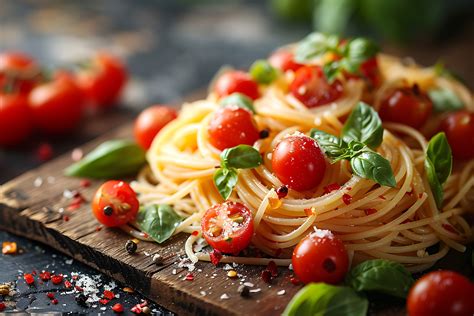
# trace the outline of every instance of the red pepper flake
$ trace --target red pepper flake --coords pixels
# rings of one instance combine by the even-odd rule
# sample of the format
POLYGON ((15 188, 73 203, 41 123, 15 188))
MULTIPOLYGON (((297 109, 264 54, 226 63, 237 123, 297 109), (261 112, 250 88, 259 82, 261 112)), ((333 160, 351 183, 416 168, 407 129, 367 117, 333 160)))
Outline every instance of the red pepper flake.
POLYGON ((82 292, 84 291, 83 288, 77 285, 76 284, 75 288, 77 291, 82 292))
POLYGON ((71 156, 72 160, 76 162, 82 159, 83 155, 83 151, 79 148, 75 148, 71 153, 71 156))
POLYGON ((452 225, 448 224, 442 224, 442 227, 446 230, 450 232, 455 234, 459 234, 459 233, 452 225))
POLYGON ((349 205, 350 204, 352 200, 352 196, 348 194, 344 194, 342 197, 343 202, 347 205, 349 205))
POLYGON ((290 278, 290 282, 294 285, 298 285, 300 284, 300 280, 296 277, 294 276, 290 278))
POLYGON ((139 304, 135 305, 135 306, 131 308, 131 312, 135 313, 136 314, 140 314, 142 313, 142 309, 140 305, 141 304, 139 304))
POLYGON ((36 276, 37 275, 37 271, 36 270, 32 270, 32 275, 36 276))
POLYGON ((49 292, 49 293, 46 294, 47 297, 52 300, 52 299, 56 298, 55 297, 54 293, 49 292))
POLYGON ((307 216, 311 216, 315 214, 316 210, 314 207, 310 207, 312 208, 308 208, 304 209, 304 211, 307 216))
POLYGON ((384 195, 380 195, 379 198, 383 200, 386 200, 386 197, 384 195))
POLYGON ((1 302, 0 303, 0 312, 3 312, 6 308, 6 307, 5 303, 1 302))
POLYGON ((352 190, 352 187, 348 187, 346 188, 348 191, 352 190))
POLYGON ((219 250, 215 249, 213 249, 213 250, 210 254, 210 259, 212 264, 216 266, 217 266, 222 258, 222 254, 219 250))
POLYGON ((289 188, 288 190, 288 186, 284 185, 281 186, 276 189, 276 193, 279 199, 285 198, 288 194, 289 188))
POLYGON ((123 313, 124 309, 122 305, 123 304, 117 303, 112 307, 112 310, 116 313, 123 313))
POLYGON ((419 200, 420 199, 423 197, 423 193, 419 193, 418 196, 419 200))
POLYGON ((373 208, 367 208, 369 209, 365 209, 364 211, 366 215, 371 215, 377 212, 377 210, 373 208))
POLYGON ((102 230, 102 225, 98 225, 97 227, 96 225, 95 231, 97 232, 102 230))
POLYGON ((413 188, 411 191, 407 191, 405 194, 409 196, 412 196, 413 194, 413 188))
POLYGON ((145 238, 149 238, 149 235, 147 233, 143 233, 143 237, 145 238))
POLYGON ((72 283, 70 281, 66 280, 64 282, 64 286, 67 288, 71 288, 72 287, 72 283))
POLYGON ((32 274, 24 274, 24 279, 27 284, 30 285, 34 284, 34 278, 32 274))
POLYGON ((58 300, 57 299, 53 299, 52 301, 51 299, 51 303, 54 305, 57 305, 58 304, 58 300))
POLYGON ((91 183, 91 181, 87 179, 83 179, 80 181, 80 185, 83 189, 84 188, 90 187, 91 183))
POLYGON ((72 278, 74 280, 78 280, 79 276, 78 278, 78 275, 73 275, 72 278))
POLYGON ((105 299, 101 299, 99 300, 100 304, 105 305, 107 305, 109 302, 109 300, 105 299))
POLYGON ((138 305, 143 308, 144 307, 148 305, 148 302, 146 300, 142 300, 142 302, 138 305))
POLYGON ((111 300, 114 298, 115 298, 115 294, 111 291, 107 290, 104 290, 103 295, 106 299, 111 300))
POLYGON ((266 269, 261 272, 261 276, 262 280, 266 283, 271 283, 271 277, 272 279, 271 272, 268 270, 266 269))
POLYGON ((50 160, 53 156, 53 151, 52 146, 48 143, 41 143, 37 150, 37 156, 40 161, 44 162, 50 160))
POLYGON ((193 281, 194 279, 194 275, 192 273, 188 273, 185 278, 187 281, 193 281))
POLYGON ((39 276, 41 280, 45 281, 45 282, 50 280, 51 278, 51 273, 47 271, 45 271, 41 273, 40 272, 39 276))
POLYGON ((194 236, 198 236, 199 234, 199 232, 197 231, 193 231, 192 234, 194 236))
POLYGON ((324 192, 324 194, 327 194, 340 189, 341 186, 337 183, 332 183, 328 185, 323 188, 324 192))
POLYGON ((270 261, 267 266, 266 269, 270 272, 272 277, 274 277, 278 276, 278 269, 276 263, 274 261, 270 261))
POLYGON ((63 275, 53 275, 51 278, 53 284, 58 285, 62 283, 63 281, 63 275))
POLYGON ((62 221, 68 222, 70 219, 71 218, 67 215, 63 215, 62 219, 64 220, 62 221))

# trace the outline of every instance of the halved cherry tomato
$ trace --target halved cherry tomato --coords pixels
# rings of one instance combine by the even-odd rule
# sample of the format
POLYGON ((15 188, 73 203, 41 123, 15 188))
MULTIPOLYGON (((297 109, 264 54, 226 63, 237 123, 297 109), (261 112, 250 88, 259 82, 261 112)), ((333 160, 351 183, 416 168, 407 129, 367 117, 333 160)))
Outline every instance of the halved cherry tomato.
POLYGON ((83 94, 73 79, 71 75, 65 72, 57 72, 53 80, 39 85, 32 90, 29 96, 29 102, 33 120, 35 126, 45 133, 59 135, 72 131, 78 124, 82 116, 83 94))
POLYGON ((343 87, 340 81, 336 80, 331 84, 328 83, 320 66, 305 66, 300 68, 296 71, 294 80, 290 85, 290 90, 293 95, 307 107, 311 108, 323 105, 337 100, 343 94, 343 87))
POLYGON ((322 282, 332 284, 336 284, 342 281, 348 270, 349 264, 349 258, 343 242, 329 231, 325 230, 317 230, 301 240, 295 248, 293 252, 292 261, 293 269, 298 278, 304 283, 317 282, 322 282))
POLYGON ((323 178, 325 173, 326 165, 324 156, 321 150, 315 140, 302 134, 302 135, 289 136, 280 141, 275 148, 272 155, 272 167, 273 171, 280 181, 292 189, 299 191, 303 191, 312 189, 319 185, 323 178))
POLYGON ((100 52, 91 60, 89 65, 80 71, 77 75, 77 81, 89 101, 96 107, 109 107, 115 104, 128 78, 127 69, 119 59, 105 52, 100 52))
POLYGON ((29 136, 32 129, 31 114, 28 105, 27 97, 22 94, 12 94, 0 93, 0 146, 10 146, 19 144, 29 136))
POLYGON ((245 95, 254 100, 260 97, 260 95, 257 82, 253 80, 251 76, 247 73, 242 71, 237 71, 228 71, 222 74, 217 80, 214 86, 214 89, 216 93, 220 98, 237 92, 245 95))
POLYGON ((351 79, 358 79, 362 77, 363 78, 367 80, 371 86, 372 87, 376 87, 380 86, 381 82, 381 75, 378 66, 377 57, 373 57, 369 59, 362 63, 359 69, 360 73, 363 76, 360 76, 353 74, 346 73, 344 74, 346 78, 351 79))
POLYGON ((208 209, 201 220, 202 234, 210 246, 224 253, 236 255, 250 244, 253 234, 253 219, 250 210, 242 203, 228 201, 223 203, 215 205, 208 209))
POLYGON ((453 156, 458 159, 474 159, 474 113, 466 111, 460 111, 448 115, 441 123, 441 128, 446 134, 449 143, 453 153, 453 156))
POLYGON ((40 70, 39 66, 33 58, 21 52, 7 52, 0 54, 0 90, 6 86, 4 85, 10 84, 9 80, 13 80, 13 92, 27 93, 31 91, 39 78, 40 74, 40 70))
POLYGON ((269 62, 272 66, 281 70, 284 72, 291 70, 291 71, 295 71, 304 65, 298 63, 294 61, 294 55, 291 51, 283 49, 281 49, 276 51, 268 58, 269 62))
POLYGON ((139 203, 136 194, 130 186, 124 181, 111 180, 106 182, 100 186, 94 197, 92 204, 92 211, 99 222, 106 226, 113 227, 124 225, 135 218, 139 208, 139 203))
POLYGON ((137 143, 145 149, 149 148, 154 138, 162 128, 177 117, 177 113, 176 110, 170 107, 158 105, 154 105, 142 111, 135 121, 134 128, 134 135, 137 143))
POLYGON ((383 121, 395 122, 407 125, 416 128, 420 128, 428 119, 432 112, 433 105, 429 97, 423 92, 419 88, 417 84, 416 84, 411 87, 404 87, 398 88, 388 94, 382 102, 379 111, 380 116, 383 121))
POLYGON ((470 282, 467 278, 455 272, 442 270, 432 272, 425 275, 418 280, 410 290, 407 300, 407 308, 409 316, 449 316, 474 315, 474 302, 473 298, 474 290, 474 284, 470 282))
POLYGON ((227 106, 229 107, 219 108, 215 113, 209 124, 208 130, 210 143, 215 147, 221 150, 228 148, 234 147, 241 144, 253 145, 255 141, 259 139, 259 132, 253 119, 251 111, 235 106, 227 106))

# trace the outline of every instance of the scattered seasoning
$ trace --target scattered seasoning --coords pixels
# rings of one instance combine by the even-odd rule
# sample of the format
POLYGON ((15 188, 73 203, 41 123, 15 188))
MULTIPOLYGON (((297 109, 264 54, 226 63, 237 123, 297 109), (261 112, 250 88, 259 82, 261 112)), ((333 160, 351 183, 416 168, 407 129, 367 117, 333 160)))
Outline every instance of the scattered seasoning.
POLYGON ((216 266, 217 266, 222 258, 222 254, 219 250, 213 249, 213 250, 210 254, 210 259, 212 264, 216 266))
POLYGON ((111 300, 114 298, 115 298, 115 294, 112 291, 108 290, 104 290, 103 295, 106 299, 111 300))
POLYGON ((75 289, 80 292, 83 292, 84 291, 83 288, 77 285, 75 285, 75 289))
POLYGON ((54 293, 50 292, 45 295, 51 300, 55 298, 55 297, 54 293))
POLYGON ((67 215, 63 215, 62 217, 63 221, 68 222, 70 219, 71 218, 67 215))
POLYGON ((71 152, 71 156, 72 160, 76 162, 82 159, 83 157, 83 152, 80 148, 76 148, 71 152))
POLYGON ((379 198, 383 200, 386 200, 386 197, 384 195, 380 195, 379 198))
POLYGON ((277 292, 277 296, 278 294, 280 296, 285 294, 287 292, 285 290, 281 290, 277 292))
POLYGON ((102 230, 102 225, 98 225, 97 227, 96 225, 95 231, 98 232, 102 230))
POLYGON ((7 241, 2 243, 2 254, 16 254, 18 250, 16 242, 9 242, 7 241))
POLYGON ((259 132, 259 137, 260 139, 264 139, 269 137, 270 133, 269 129, 264 129, 259 132))
POLYGON ((225 293, 223 293, 220 297, 221 300, 225 300, 229 299, 229 296, 225 293))
POLYGON ((237 277, 237 272, 234 270, 229 270, 227 274, 227 275, 229 278, 233 278, 237 277))
POLYGON ((241 297, 249 297, 250 295, 250 289, 249 287, 245 285, 241 285, 240 287, 239 285, 238 291, 241 297))
POLYGON ((34 278, 32 274, 24 274, 24 279, 27 284, 30 285, 34 284, 34 278))
POLYGON ((109 216, 111 216, 113 214, 114 210, 112 206, 108 205, 104 207, 103 210, 104 215, 109 216))
POLYGON ((124 292, 129 293, 134 293, 134 289, 133 289, 129 287, 124 287, 123 290, 124 292))
POLYGON ((51 278, 52 283, 56 285, 58 285, 62 283, 63 281, 63 275, 53 275, 51 278))
POLYGON ((342 197, 343 202, 347 205, 349 205, 350 204, 352 200, 352 196, 348 194, 344 194, 342 197))
POLYGON ((109 302, 109 300, 107 299, 101 299, 100 298, 99 303, 103 305, 107 305, 109 302))
POLYGON ((48 143, 41 143, 37 150, 37 156, 40 161, 44 162, 50 160, 53 156, 53 151, 52 146, 48 143))
POLYGON ((6 307, 5 303, 1 302, 0 303, 0 312, 3 312, 6 308, 6 307))
POLYGON ((154 256, 153 254, 152 260, 155 264, 160 266, 163 265, 164 261, 163 257, 159 254, 155 254, 154 256))
POLYGON ((193 281, 194 279, 194 275, 192 273, 188 273, 185 278, 185 280, 189 281, 193 281))
POLYGON ((72 287, 72 283, 70 281, 66 280, 64 282, 64 286, 67 288, 71 288, 72 287))
POLYGON ((91 183, 91 181, 87 179, 83 179, 80 181, 80 185, 83 189, 84 188, 90 187, 91 183))
POLYGON ((367 208, 369 209, 365 209, 364 211, 366 215, 371 215, 377 212, 377 210, 373 208, 367 208))
POLYGON ((199 234, 199 232, 197 231, 193 231, 192 234, 194 236, 198 236, 199 234))
POLYGON ((51 278, 51 273, 47 271, 43 271, 43 272, 39 274, 40 279, 45 282, 50 280, 51 278))
POLYGON ((112 310, 116 313, 123 313, 124 309, 122 305, 123 304, 117 303, 112 307, 112 310))
POLYGON ((296 277, 294 276, 290 278, 290 282, 294 285, 298 285, 300 284, 300 280, 296 277))
POLYGON ((283 185, 279 187, 278 187, 276 191, 277 195, 279 199, 285 198, 287 195, 289 190, 288 187, 289 186, 283 185))
POLYGON ((57 299, 53 299, 52 301, 51 299, 51 303, 54 305, 57 305, 58 304, 58 300, 57 299))
POLYGON ((423 193, 419 193, 418 196, 419 199, 422 199, 423 195, 423 193))
POLYGON ((307 216, 311 216, 315 214, 316 210, 314 207, 310 207, 312 208, 308 208, 304 209, 304 211, 307 216))
POLYGON ((261 277, 264 282, 270 284, 271 282, 271 272, 267 270, 263 270, 261 273, 261 277))
POLYGON ((125 250, 126 248, 127 253, 131 255, 135 253, 137 249, 137 244, 136 242, 132 240, 128 240, 125 245, 125 250))
POLYGON ((81 293, 82 294, 78 294, 75 298, 76 303, 80 306, 84 307, 88 307, 87 300, 87 296, 85 294, 81 293))
POLYGON ((266 271, 267 269, 270 273, 272 277, 277 277, 278 275, 278 269, 276 263, 274 261, 270 261, 267 266, 266 271))
POLYGON ((452 225, 448 224, 442 224, 442 227, 446 230, 450 232, 455 234, 459 234, 458 232, 452 225))
POLYGON ((342 187, 337 183, 332 183, 328 185, 323 188, 324 192, 324 194, 327 194, 340 189, 342 187))

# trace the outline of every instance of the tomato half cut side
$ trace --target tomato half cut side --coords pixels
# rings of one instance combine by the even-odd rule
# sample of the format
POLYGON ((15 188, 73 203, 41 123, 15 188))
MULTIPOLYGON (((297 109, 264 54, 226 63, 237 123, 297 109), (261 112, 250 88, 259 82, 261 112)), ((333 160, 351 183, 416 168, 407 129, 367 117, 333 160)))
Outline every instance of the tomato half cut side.
POLYGON ((223 203, 215 205, 208 209, 204 215, 201 222, 203 236, 211 247, 220 251, 223 253, 236 255, 250 244, 253 234, 253 219, 250 210, 242 203, 228 201, 223 203))

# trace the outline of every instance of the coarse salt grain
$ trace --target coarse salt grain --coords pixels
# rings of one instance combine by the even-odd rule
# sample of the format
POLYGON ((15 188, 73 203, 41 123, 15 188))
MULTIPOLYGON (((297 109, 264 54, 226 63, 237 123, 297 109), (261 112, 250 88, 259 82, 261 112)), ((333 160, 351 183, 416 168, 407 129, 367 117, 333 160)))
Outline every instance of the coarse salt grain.
POLYGON ((281 290, 277 292, 277 295, 283 295, 287 292, 285 290, 281 290))
POLYGON ((254 284, 250 282, 246 282, 242 284, 249 287, 254 287, 254 284))
POLYGON ((261 288, 256 288, 258 289, 253 289, 249 291, 252 293, 256 293, 261 292, 261 288))
POLYGON ((315 227, 314 228, 314 232, 310 235, 312 236, 320 238, 333 238, 334 236, 330 230, 319 229, 315 227))
POLYGON ((204 291, 200 291, 200 293, 202 296, 206 296, 206 292, 204 291))
POLYGON ((220 298, 221 300, 225 300, 229 299, 229 296, 225 293, 221 295, 220 298))
POLYGON ((43 179, 41 177, 37 177, 34 181, 33 183, 34 187, 40 187, 43 183, 43 179))
POLYGON ((226 264, 223 269, 227 271, 227 270, 231 270, 232 268, 232 266, 228 264, 226 264))

